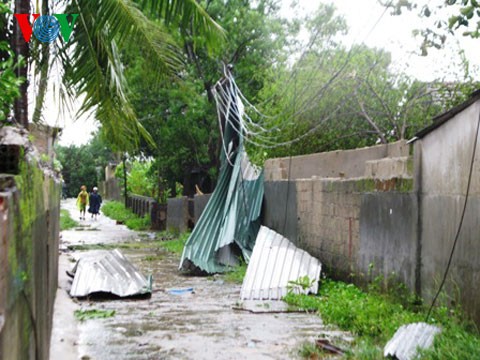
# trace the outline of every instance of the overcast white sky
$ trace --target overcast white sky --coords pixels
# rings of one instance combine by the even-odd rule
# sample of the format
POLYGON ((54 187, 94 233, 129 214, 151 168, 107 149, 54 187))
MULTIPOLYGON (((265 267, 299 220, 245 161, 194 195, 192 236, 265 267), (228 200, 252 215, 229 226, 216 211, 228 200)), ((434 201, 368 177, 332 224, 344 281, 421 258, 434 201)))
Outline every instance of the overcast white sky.
MULTIPOLYGON (((363 42, 372 47, 384 48, 392 53, 392 57, 395 67, 421 80, 430 81, 437 78, 455 79, 457 74, 461 74, 463 70, 457 65, 460 61, 459 49, 462 48, 473 69, 476 78, 480 79, 478 68, 480 64, 480 51, 479 40, 466 39, 459 35, 456 40, 450 39, 445 50, 439 51, 431 50, 428 57, 421 57, 414 54, 419 48, 420 40, 413 38, 412 31, 430 24, 426 20, 419 18, 415 12, 407 13, 399 17, 390 15, 390 10, 383 15, 385 9, 375 0, 298 0, 293 10, 290 6, 292 0, 283 0, 282 15, 288 17, 303 14, 311 13, 322 3, 332 3, 338 8, 338 14, 344 16, 350 29, 349 34, 345 40, 349 45, 363 42)), ((57 105, 51 97, 46 114, 49 124, 64 128, 60 143, 63 145, 87 143, 91 133, 97 127, 93 119, 82 119, 72 122, 71 116, 63 117, 58 116, 57 105)))

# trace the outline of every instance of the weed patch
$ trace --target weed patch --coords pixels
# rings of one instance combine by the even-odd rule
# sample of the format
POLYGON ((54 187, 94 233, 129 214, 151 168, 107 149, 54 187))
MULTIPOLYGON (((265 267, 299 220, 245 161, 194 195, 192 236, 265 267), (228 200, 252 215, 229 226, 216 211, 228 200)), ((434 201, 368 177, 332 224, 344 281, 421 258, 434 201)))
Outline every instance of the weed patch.
MULTIPOLYGON (((326 324, 334 324, 343 330, 349 331, 358 337, 347 355, 348 359, 382 359, 383 348, 400 326, 406 324, 424 321, 426 314, 426 310, 413 303, 411 307, 404 305, 413 297, 393 299, 391 295, 373 291, 365 292, 354 285, 326 279, 321 285, 319 295, 315 296, 301 295, 290 293, 283 299, 290 305, 309 310, 317 311, 326 324)), ((421 355, 421 359, 467 359, 480 358, 480 339, 478 331, 471 323, 463 321, 459 312, 452 312, 443 307, 439 307, 434 311, 430 322, 442 327, 442 333, 435 338, 434 347, 421 355)), ((309 347, 304 346, 302 352, 308 352, 309 347)))
POLYGON ((73 220, 68 211, 69 210, 61 209, 60 212, 60 228, 63 232, 63 230, 68 230, 74 228, 78 226, 78 223, 74 220, 73 220))
MULTIPOLYGON (((191 233, 187 232, 182 234, 178 237, 178 238, 170 240, 165 240, 158 242, 159 245, 167 250, 176 254, 181 255, 186 242, 191 233)), ((169 238, 167 237, 169 236, 165 235, 163 236, 169 238)))
POLYGON ((227 272, 224 276, 225 281, 231 283, 242 284, 246 273, 247 268, 247 264, 242 259, 239 265, 239 266, 232 268, 232 271, 227 272))
POLYGON ((106 310, 90 309, 88 310, 75 310, 74 314, 75 318, 81 321, 90 320, 88 319, 107 318, 112 317, 116 314, 114 310, 106 310))

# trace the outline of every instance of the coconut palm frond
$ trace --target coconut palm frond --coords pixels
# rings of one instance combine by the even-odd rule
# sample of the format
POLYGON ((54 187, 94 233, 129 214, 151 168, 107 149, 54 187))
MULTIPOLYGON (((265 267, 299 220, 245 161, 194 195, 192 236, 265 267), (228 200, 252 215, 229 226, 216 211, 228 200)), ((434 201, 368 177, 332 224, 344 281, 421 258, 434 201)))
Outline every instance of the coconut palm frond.
POLYGON ((214 52, 225 41, 225 32, 222 27, 211 18, 203 7, 195 0, 139 0, 141 7, 153 15, 163 19, 167 25, 175 25, 184 30, 188 29, 193 40, 200 45, 205 45, 210 52, 214 52))

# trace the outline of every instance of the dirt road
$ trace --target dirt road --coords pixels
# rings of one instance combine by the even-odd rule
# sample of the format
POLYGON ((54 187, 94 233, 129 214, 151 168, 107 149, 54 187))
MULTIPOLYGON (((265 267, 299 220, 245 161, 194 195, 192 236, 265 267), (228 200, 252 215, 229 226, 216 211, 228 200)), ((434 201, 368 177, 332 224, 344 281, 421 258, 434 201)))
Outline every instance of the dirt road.
MULTIPOLYGON (((341 336, 337 332, 326 329, 318 316, 294 313, 268 314, 255 314, 231 309, 239 303, 240 285, 225 283, 221 277, 195 277, 181 275, 177 270, 179 257, 164 250, 152 249, 145 245, 155 234, 133 232, 101 215, 97 221, 88 219, 80 222, 83 227, 62 233, 59 276, 59 287, 56 300, 51 348, 51 360, 86 359, 102 360, 117 359, 288 359, 297 358, 298 347, 304 342, 322 336, 330 337, 341 336), (145 274, 153 274, 153 293, 151 298, 146 300, 113 300, 97 302, 72 300, 69 296, 70 280, 64 272, 72 268, 74 261, 94 249, 96 244, 138 244, 142 247, 129 246, 120 251, 145 274), (115 310, 115 315, 109 318, 78 321, 73 312, 78 309, 115 310), (194 294, 172 295, 165 289, 194 287, 194 294), (83 245, 84 251, 66 251, 66 246, 83 245)), ((66 200, 62 207, 72 212, 73 218, 79 219, 72 200, 66 200)))

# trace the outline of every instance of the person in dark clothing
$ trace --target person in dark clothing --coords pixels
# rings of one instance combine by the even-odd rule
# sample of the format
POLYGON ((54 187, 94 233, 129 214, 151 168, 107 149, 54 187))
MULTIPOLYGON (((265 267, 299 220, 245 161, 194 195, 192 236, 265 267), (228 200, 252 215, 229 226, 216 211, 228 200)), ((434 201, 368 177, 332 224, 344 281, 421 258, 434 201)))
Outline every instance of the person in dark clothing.
POLYGON ((96 219, 99 212, 102 201, 101 197, 98 193, 98 188, 94 187, 92 192, 90 193, 89 200, 89 207, 88 212, 92 214, 92 219, 96 219))

